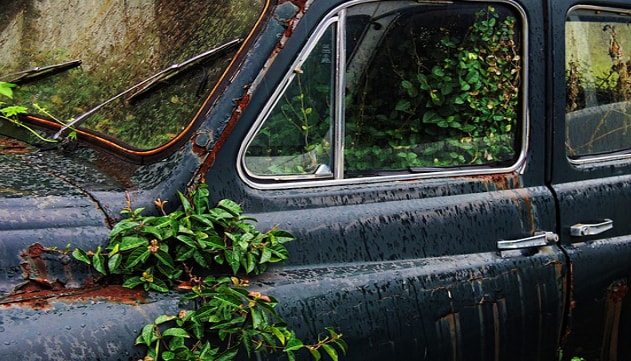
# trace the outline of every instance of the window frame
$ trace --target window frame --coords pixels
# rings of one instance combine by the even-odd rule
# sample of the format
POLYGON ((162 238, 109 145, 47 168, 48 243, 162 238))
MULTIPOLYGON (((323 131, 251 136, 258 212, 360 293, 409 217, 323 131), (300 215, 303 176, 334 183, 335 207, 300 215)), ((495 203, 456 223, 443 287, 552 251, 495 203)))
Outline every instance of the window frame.
POLYGON ((317 187, 336 185, 407 181, 435 178, 488 175, 513 172, 524 173, 530 138, 530 119, 528 103, 529 96, 528 87, 528 64, 529 60, 528 43, 528 24, 525 10, 513 1, 493 0, 487 1, 463 0, 458 3, 471 3, 504 4, 511 7, 520 20, 522 69, 520 74, 524 80, 520 86, 520 116, 517 120, 521 132, 516 132, 520 143, 516 149, 516 157, 510 166, 476 165, 414 173, 400 174, 388 174, 362 177, 344 178, 344 108, 346 65, 346 8, 361 4, 379 2, 384 0, 353 0, 338 6, 326 14, 316 27, 294 61, 255 120, 240 146, 237 157, 237 171, 241 179, 249 186, 256 189, 283 189, 317 187), (332 148, 333 154, 332 175, 319 176, 315 174, 295 175, 259 175, 249 171, 245 164, 246 150, 295 77, 296 72, 309 56, 331 23, 336 23, 337 48, 335 52, 335 93, 333 97, 335 104, 332 110, 332 118, 334 131, 332 148))
MULTIPOLYGON (((574 157, 570 157, 565 148, 565 157, 570 165, 576 168, 580 168, 596 166, 609 166, 612 162, 631 161, 631 145, 627 148, 609 153, 593 154, 587 154, 574 157)), ((585 5, 576 5, 569 8, 566 14, 563 27, 564 31, 563 41, 565 42, 567 35, 565 26, 570 15, 573 11, 584 10, 598 12, 597 11, 618 14, 627 14, 630 18, 629 24, 631 24, 631 9, 618 8, 609 6, 585 5)), ((567 119, 564 119, 564 141, 567 142, 567 119)), ((566 57, 568 49, 564 45, 564 57, 566 57)), ((565 98, 567 96, 565 88, 566 80, 563 80, 565 98)), ((564 111, 566 117, 568 113, 564 111)))

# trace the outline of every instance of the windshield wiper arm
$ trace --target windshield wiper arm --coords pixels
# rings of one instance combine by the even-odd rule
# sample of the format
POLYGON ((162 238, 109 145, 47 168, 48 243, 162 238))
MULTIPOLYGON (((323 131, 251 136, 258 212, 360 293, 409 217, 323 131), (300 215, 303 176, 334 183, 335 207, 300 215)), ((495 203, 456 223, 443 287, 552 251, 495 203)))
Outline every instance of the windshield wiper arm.
POLYGON ((148 91, 153 88, 159 83, 169 79, 187 70, 194 65, 198 64, 216 55, 220 55, 243 41, 242 39, 234 39, 218 47, 209 50, 184 61, 184 62, 172 65, 116 95, 95 107, 83 113, 62 127, 52 138, 56 140, 63 136, 67 130, 77 126, 105 106, 115 100, 133 91, 136 91, 127 99, 128 101, 137 96, 148 91))
POLYGON ((19 85, 51 76, 77 67, 82 64, 82 60, 73 60, 66 62, 45 66, 37 67, 1 76, 0 79, 7 79, 6 82, 7 82, 19 85))
POLYGON ((137 90, 126 99, 128 102, 132 102, 137 98, 153 89, 160 84, 186 71, 192 67, 214 56, 223 54, 241 43, 243 39, 234 39, 220 46, 197 55, 179 64, 173 64, 153 76, 137 90))

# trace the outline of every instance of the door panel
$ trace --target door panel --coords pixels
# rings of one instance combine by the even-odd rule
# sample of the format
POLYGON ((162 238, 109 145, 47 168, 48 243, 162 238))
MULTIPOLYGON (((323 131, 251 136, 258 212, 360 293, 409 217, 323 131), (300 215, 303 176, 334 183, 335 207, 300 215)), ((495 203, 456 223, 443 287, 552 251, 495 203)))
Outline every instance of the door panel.
POLYGON ((566 74, 555 78, 554 100, 565 100, 554 103, 554 154, 551 178, 553 190, 558 197, 560 240, 572 263, 570 315, 564 348, 566 357, 577 356, 592 360, 618 360, 631 354, 630 338, 631 308, 627 291, 631 268, 631 215, 628 210, 631 199, 631 159, 628 154, 631 138, 628 128, 631 123, 630 93, 626 82, 628 57, 623 50, 631 48, 629 28, 631 12, 628 3, 618 5, 608 2, 608 8, 591 6, 577 6, 570 8, 559 2, 552 2, 553 13, 568 15, 554 19, 552 33, 565 35, 553 39, 553 47, 564 50, 565 57, 557 56, 553 61, 555 74, 566 74))

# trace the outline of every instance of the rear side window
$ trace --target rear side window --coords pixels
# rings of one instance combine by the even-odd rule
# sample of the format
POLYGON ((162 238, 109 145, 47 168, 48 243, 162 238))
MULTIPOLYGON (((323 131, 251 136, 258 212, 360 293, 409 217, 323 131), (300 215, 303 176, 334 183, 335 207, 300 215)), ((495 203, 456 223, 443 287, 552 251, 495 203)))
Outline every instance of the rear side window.
POLYGON ((343 9, 334 15, 298 61, 276 101, 249 139, 242 163, 250 175, 262 179, 282 180, 324 178, 353 178, 449 171, 469 171, 480 168, 507 167, 515 164, 522 151, 521 137, 524 125, 522 106, 523 53, 521 16, 514 8, 501 4, 482 3, 422 4, 406 1, 368 2, 343 9))
POLYGON ((629 55, 631 51, 631 12, 591 7, 578 7, 571 10, 566 18, 566 151, 569 158, 574 159, 595 155, 604 156, 618 154, 631 148, 631 61, 629 55))

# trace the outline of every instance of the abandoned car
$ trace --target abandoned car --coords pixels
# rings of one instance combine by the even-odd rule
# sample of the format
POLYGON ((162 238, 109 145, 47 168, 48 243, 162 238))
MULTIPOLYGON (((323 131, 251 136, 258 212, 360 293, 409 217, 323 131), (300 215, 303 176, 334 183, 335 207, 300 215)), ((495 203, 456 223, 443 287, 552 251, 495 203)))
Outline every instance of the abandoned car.
MULTIPOLYGON (((230 198, 262 229, 283 229, 296 238, 286 244, 289 257, 249 280, 251 289, 279 300, 278 313, 301 340, 315 340, 328 327, 341 334, 348 348, 340 360, 557 360, 576 356, 591 361, 631 358, 631 301, 628 295, 631 255, 631 2, 619 0, 269 0, 195 1, 118 0, 103 2, 16 1, 3 1, 0 11, 0 354, 4 360, 139 360, 148 351, 134 342, 145 325, 163 314, 178 314, 180 293, 123 288, 71 255, 104 248, 129 205, 148 216, 177 211, 182 205, 180 196, 207 184, 211 204, 230 198)), ((255 357, 288 357, 282 352, 255 357)))

